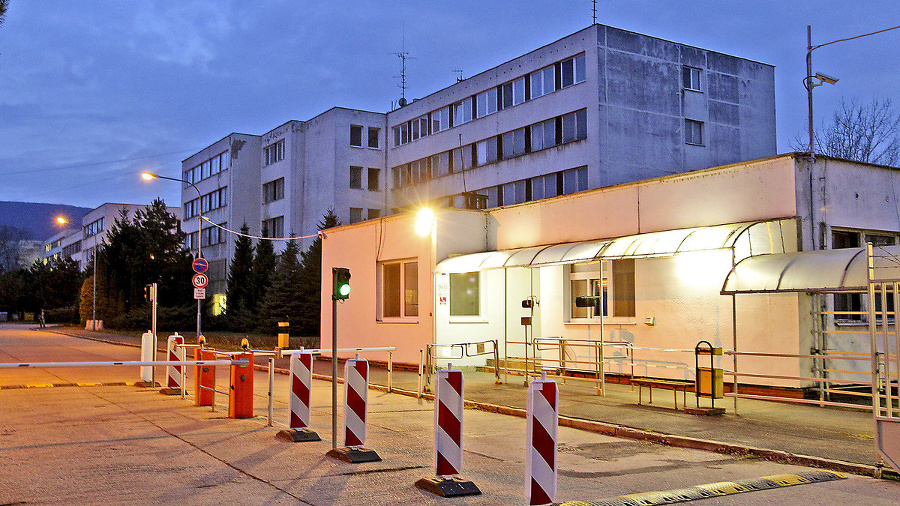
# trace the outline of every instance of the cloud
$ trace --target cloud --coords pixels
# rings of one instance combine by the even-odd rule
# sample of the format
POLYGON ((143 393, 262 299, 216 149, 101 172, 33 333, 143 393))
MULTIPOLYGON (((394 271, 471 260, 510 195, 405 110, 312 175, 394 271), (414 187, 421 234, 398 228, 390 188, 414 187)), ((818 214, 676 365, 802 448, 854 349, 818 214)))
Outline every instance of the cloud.
POLYGON ((231 10, 226 3, 214 2, 180 1, 182 2, 142 4, 135 14, 133 28, 136 36, 132 43, 135 50, 145 54, 161 62, 189 67, 196 66, 207 69, 210 63, 216 59, 218 43, 231 33, 234 25, 231 16, 231 10))

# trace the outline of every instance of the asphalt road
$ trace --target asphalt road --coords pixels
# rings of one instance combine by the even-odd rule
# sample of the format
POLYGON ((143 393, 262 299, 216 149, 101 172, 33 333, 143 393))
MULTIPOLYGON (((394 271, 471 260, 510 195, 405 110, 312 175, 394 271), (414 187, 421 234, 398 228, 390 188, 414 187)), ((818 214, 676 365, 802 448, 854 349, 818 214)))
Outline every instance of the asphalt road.
MULTIPOLYGON (((432 402, 370 390, 367 446, 376 450, 384 461, 364 464, 348 464, 324 456, 331 447, 330 383, 314 380, 312 426, 324 441, 292 444, 275 438, 282 426, 266 427, 267 380, 264 372, 255 374, 255 418, 237 420, 227 418, 226 398, 217 395, 217 411, 193 406, 192 399, 161 395, 154 389, 120 385, 139 380, 137 368, 76 368, 36 370, 0 370, 0 504, 169 504, 525 504, 524 487, 525 420, 519 418, 466 409, 464 423, 464 476, 480 487, 483 495, 454 499, 440 499, 412 486, 417 479, 432 476, 433 410, 432 402), (99 386, 22 386, 103 383, 99 386)), ((567 428, 559 428, 558 501, 595 500, 627 494, 674 489, 710 483, 808 471, 802 467, 615 438, 567 428)), ((846 474, 847 479, 704 499, 702 504, 897 504, 900 499, 900 483, 846 474)), ((0 325, 0 362, 139 360, 139 350, 43 332, 16 325, 0 325)), ((288 377, 275 375, 275 421, 287 420, 288 377)), ((219 369, 217 388, 227 389, 227 374, 219 369)))

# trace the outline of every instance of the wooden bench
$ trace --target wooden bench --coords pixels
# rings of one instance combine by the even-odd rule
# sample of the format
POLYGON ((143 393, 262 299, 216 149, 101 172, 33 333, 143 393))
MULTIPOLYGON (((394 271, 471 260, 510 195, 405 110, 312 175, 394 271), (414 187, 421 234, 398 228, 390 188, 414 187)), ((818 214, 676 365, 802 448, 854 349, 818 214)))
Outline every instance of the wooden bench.
POLYGON ((677 394, 679 391, 683 392, 683 407, 686 407, 686 395, 688 391, 694 391, 695 385, 694 381, 678 380, 660 379, 652 378, 636 377, 631 379, 631 384, 639 387, 639 404, 642 404, 642 387, 649 387, 649 404, 652 404, 652 391, 654 387, 659 388, 672 390, 675 404, 675 409, 678 410, 677 394))

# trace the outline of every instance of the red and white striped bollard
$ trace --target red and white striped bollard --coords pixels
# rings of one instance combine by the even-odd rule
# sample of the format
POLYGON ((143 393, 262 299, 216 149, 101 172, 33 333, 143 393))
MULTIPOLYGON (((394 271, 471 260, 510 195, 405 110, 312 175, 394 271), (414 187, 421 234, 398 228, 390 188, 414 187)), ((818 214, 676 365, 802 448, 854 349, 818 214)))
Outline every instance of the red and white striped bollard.
POLYGON ((464 379, 462 371, 452 369, 452 364, 448 364, 448 368, 437 372, 435 387, 435 416, 434 420, 435 432, 434 463, 437 477, 421 479, 415 483, 416 487, 443 497, 452 497, 481 494, 481 492, 475 484, 458 476, 462 468, 462 444, 464 401, 464 379))
POLYGON ((558 391, 556 383, 546 379, 546 374, 542 372, 541 379, 532 381, 529 386, 527 402, 526 487, 526 492, 530 505, 551 504, 556 494, 557 478, 557 467, 556 463, 558 422, 558 391))
POLYGON ((382 461, 375 451, 362 447, 366 438, 366 431, 368 377, 369 369, 367 360, 359 358, 358 353, 355 359, 348 359, 345 364, 344 379, 345 404, 344 415, 344 447, 330 450, 327 455, 352 463, 371 462, 382 461))
POLYGON ((321 439, 316 432, 308 429, 311 415, 311 392, 313 355, 307 351, 293 352, 290 356, 291 389, 289 401, 289 429, 278 432, 278 437, 295 442, 320 441, 321 439))

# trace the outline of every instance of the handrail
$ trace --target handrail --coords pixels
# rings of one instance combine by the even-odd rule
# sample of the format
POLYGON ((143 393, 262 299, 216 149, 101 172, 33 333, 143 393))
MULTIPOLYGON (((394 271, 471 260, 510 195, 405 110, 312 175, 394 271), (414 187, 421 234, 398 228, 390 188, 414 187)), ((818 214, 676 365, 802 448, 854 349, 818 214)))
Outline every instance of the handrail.
POLYGON ((468 358, 492 354, 494 358, 495 384, 500 384, 499 354, 498 339, 491 340, 475 341, 459 343, 432 343, 426 344, 426 348, 420 351, 419 377, 417 389, 417 394, 420 399, 422 395, 429 388, 431 377, 434 372, 436 360, 459 360, 463 358, 468 358), (438 357, 434 355, 433 350, 441 348, 459 349, 459 356, 445 357, 438 357), (485 345, 489 343, 493 345, 491 350, 482 349, 484 351, 478 351, 478 345, 485 345), (475 352, 470 351, 472 346, 476 346, 475 352), (424 387, 423 384, 423 375, 424 377, 424 387))

